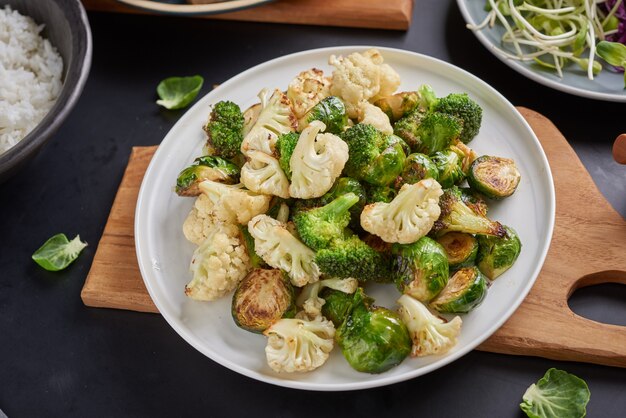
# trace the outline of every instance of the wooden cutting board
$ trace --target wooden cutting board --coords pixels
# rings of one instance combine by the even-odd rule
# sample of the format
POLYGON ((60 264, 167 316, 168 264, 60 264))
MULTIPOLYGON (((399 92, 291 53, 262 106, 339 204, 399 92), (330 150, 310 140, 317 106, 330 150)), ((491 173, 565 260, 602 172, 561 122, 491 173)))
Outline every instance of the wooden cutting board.
MULTIPOLYGON (((518 108, 539 138, 549 160, 555 183, 556 195, 556 221, 552 243, 542 270, 532 290, 515 313, 499 330, 480 346, 479 350, 509 354, 538 356, 552 359, 587 362, 613 366, 626 367, 626 327, 599 323, 576 315, 568 307, 568 298, 577 288, 607 282, 626 283, 626 222, 603 197, 573 150, 557 128, 545 117, 529 109, 518 108)), ((135 255, 133 230, 135 205, 143 175, 157 146, 134 148, 81 295, 87 306, 125 309, 146 312, 158 312, 147 292, 141 277, 135 255)))
MULTIPOLYGON (((298 24, 383 29, 407 30, 411 24, 413 5, 413 0, 276 0, 276 1, 256 7, 228 13, 205 16, 198 16, 215 19, 298 24)), ((115 0, 81 0, 87 10, 133 13, 145 13, 147 12, 120 3, 115 0)), ((198 4, 207 3, 207 0, 191 0, 187 2, 198 4)))

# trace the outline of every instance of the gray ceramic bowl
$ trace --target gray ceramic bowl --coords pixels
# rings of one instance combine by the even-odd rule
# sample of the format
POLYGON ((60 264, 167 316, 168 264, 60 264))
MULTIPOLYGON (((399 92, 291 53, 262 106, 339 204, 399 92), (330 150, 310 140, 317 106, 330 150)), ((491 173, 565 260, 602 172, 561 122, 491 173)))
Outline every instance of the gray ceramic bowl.
POLYGON ((8 4, 11 8, 31 17, 39 24, 45 24, 43 35, 56 47, 63 59, 63 87, 55 104, 37 127, 12 148, 0 155, 0 181, 4 181, 13 174, 40 150, 42 146, 60 126, 75 105, 82 91, 88 75, 91 64, 92 48, 91 32, 86 14, 80 0, 0 0, 0 8, 8 4))

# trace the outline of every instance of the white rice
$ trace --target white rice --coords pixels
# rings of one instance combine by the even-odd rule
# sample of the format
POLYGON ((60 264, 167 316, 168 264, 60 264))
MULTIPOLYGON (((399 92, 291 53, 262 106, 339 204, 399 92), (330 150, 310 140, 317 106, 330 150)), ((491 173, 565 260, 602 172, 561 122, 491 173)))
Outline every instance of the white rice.
POLYGON ((32 18, 22 15, 8 7, 0 8, 0 155, 12 147, 37 126, 54 104, 61 90, 63 62, 55 47, 39 35, 45 25, 37 25, 32 18))

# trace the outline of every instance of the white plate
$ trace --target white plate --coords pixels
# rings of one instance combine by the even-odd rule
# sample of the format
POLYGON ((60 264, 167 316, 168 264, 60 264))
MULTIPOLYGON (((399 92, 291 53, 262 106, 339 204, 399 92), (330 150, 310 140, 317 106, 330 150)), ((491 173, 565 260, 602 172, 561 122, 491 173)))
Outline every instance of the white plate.
POLYGON ((187 4, 182 0, 177 2, 157 0, 116 0, 119 2, 133 7, 158 13, 178 15, 205 15, 216 14, 235 11, 254 7, 275 0, 214 0, 214 2, 205 4, 187 4))
MULTIPOLYGON (((263 87, 286 89, 290 80, 301 71, 315 66, 331 73, 326 62, 330 54, 344 54, 366 49, 360 45, 312 50, 282 57, 257 66, 234 77, 204 97, 184 115, 166 136, 155 154, 143 180, 136 209, 135 234, 138 261, 147 288, 158 309, 174 329, 191 345, 215 361, 237 372, 261 381, 294 388, 330 391, 360 389, 385 385, 423 375, 457 359, 474 348, 498 329, 515 310, 529 291, 540 270, 548 249, 554 224, 555 202, 553 183, 548 163, 539 142, 524 119, 508 101, 491 87, 474 76, 454 66, 427 56, 395 49, 379 48, 387 62, 397 70, 402 79, 401 89, 414 89, 422 83, 429 83, 440 96, 453 92, 466 92, 484 108, 483 124, 479 134, 471 144, 478 152, 514 158, 522 174, 522 180, 515 194, 504 201, 490 205, 490 216, 517 229, 524 247, 516 264, 493 284, 484 303, 464 318, 462 333, 457 345, 447 354, 416 359, 408 358, 398 367, 379 375, 359 373, 350 368, 337 347, 326 364, 314 372, 303 374, 277 374, 267 366, 264 353, 265 337, 239 329, 230 317, 230 296, 214 302, 196 302, 184 296, 184 286, 190 279, 188 266, 194 247, 182 235, 182 224, 192 206, 193 199, 177 197, 172 187, 180 170, 190 164, 200 153, 205 136, 201 128, 209 113, 209 106, 221 100, 232 100, 244 108, 257 102, 256 95, 263 87)), ((367 289, 380 305, 394 308, 398 294, 394 286, 380 286, 367 289)))
MULTIPOLYGON (((506 58, 494 48, 501 48, 501 40, 504 30, 500 25, 496 25, 492 28, 485 28, 479 31, 472 31, 483 45, 499 59, 513 69, 526 77, 551 88, 575 95, 593 99, 618 102, 626 102, 626 92, 624 88, 624 74, 612 72, 606 68, 592 80, 588 80, 586 72, 576 66, 570 66, 565 70, 562 79, 555 72, 530 62, 522 62, 506 58)), ((465 21, 469 24, 475 25, 483 21, 488 13, 484 10, 485 0, 456 0, 465 21)))

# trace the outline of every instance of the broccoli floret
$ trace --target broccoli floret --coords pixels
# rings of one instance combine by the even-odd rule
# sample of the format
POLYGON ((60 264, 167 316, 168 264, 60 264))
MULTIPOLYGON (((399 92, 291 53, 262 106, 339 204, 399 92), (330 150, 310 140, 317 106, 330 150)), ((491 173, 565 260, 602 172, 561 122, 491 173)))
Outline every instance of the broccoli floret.
POLYGON ((355 235, 347 238, 333 241, 332 246, 318 251, 314 260, 322 272, 332 277, 343 278, 353 277, 359 280, 365 280, 384 281, 390 277, 389 260, 382 254, 377 252, 360 239, 355 235))
POLYGON ((348 232, 346 229, 350 221, 350 214, 349 209, 359 201, 359 197, 353 193, 348 193, 337 198, 325 206, 298 213, 294 218, 294 222, 299 233, 300 237, 305 244, 315 250, 319 250, 328 247, 333 240, 340 239, 348 232))
POLYGON ((229 101, 220 101, 214 106, 207 123, 204 127, 204 129, 208 136, 208 148, 212 148, 216 154, 225 158, 233 158, 240 154, 240 150, 243 139, 243 134, 244 118, 240 108, 237 104, 229 101))
POLYGON ((482 108, 465 93, 453 93, 443 98, 439 99, 433 109, 437 111, 458 117, 462 120, 462 130, 459 139, 464 143, 468 143, 478 134, 482 120, 482 108))
POLYGON ((401 173, 406 156, 403 150, 401 141, 392 135, 385 135, 370 125, 364 124, 357 124, 342 133, 342 138, 349 146, 349 158, 345 166, 345 171, 348 176, 376 185, 387 185, 393 182, 397 176, 401 173))
POLYGON ((276 148, 279 154, 279 164, 281 168, 284 172, 289 180, 291 180, 291 175, 290 160, 299 138, 299 134, 295 132, 291 132, 279 136, 276 144, 276 148))
POLYGON ((463 126, 461 120, 455 116, 449 114, 438 112, 428 112, 424 113, 419 110, 417 110, 397 122, 394 128, 394 133, 399 136, 407 142, 414 153, 422 153, 430 155, 447 147, 453 139, 459 137, 463 126))
POLYGON ((320 205, 326 205, 338 197, 348 193, 354 193, 360 200, 350 208, 351 220, 349 225, 352 230, 360 230, 360 215, 366 203, 366 192, 363 186, 355 179, 348 177, 343 177, 336 180, 332 188, 324 195, 319 199, 320 205))

